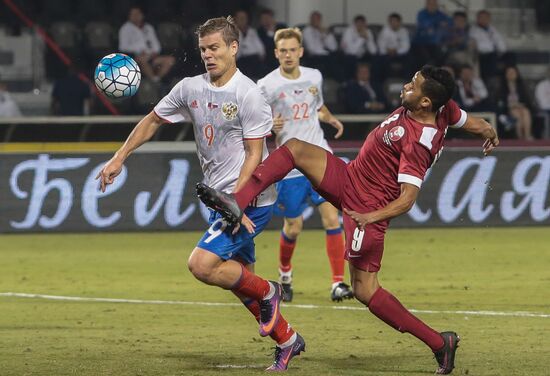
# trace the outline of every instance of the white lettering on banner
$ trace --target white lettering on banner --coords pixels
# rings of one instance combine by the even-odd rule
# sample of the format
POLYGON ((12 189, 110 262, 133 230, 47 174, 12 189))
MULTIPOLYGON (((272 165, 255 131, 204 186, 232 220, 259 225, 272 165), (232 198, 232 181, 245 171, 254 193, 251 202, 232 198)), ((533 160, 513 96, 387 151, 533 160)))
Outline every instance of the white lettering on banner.
POLYGON ((38 221, 39 226, 46 228, 53 228, 58 226, 65 220, 71 209, 73 201, 73 189, 71 184, 68 180, 61 178, 56 178, 48 181, 48 171, 64 171, 78 168, 88 163, 89 158, 64 158, 50 159, 49 155, 45 154, 40 154, 37 159, 24 161, 15 166, 10 177, 10 184, 11 190, 16 197, 20 199, 25 199, 29 197, 29 192, 23 190, 19 187, 18 182, 19 176, 23 173, 29 171, 34 172, 34 177, 32 185, 29 189, 31 195, 27 212, 24 220, 20 222, 10 221, 12 227, 18 229, 28 229, 34 227, 38 221), (59 201, 54 215, 51 218, 41 214, 44 201, 47 196, 56 189, 59 194, 59 201))
POLYGON ((101 216, 98 210, 98 202, 100 198, 107 196, 119 190, 124 184, 127 178, 127 170, 124 165, 121 172, 104 193, 99 188, 99 180, 95 179, 106 163, 103 162, 95 167, 88 176, 83 187, 81 205, 84 218, 93 226, 102 228, 111 226, 117 222, 121 217, 121 213, 117 210, 106 217, 101 216))
POLYGON ((514 170, 512 177, 512 185, 513 191, 508 191, 503 194, 501 201, 501 215, 504 220, 508 222, 512 222, 518 218, 526 208, 530 205, 530 213, 532 219, 540 222, 550 217, 550 208, 544 208, 548 193, 548 188, 550 181, 550 157, 541 158, 533 155, 533 157, 528 157, 519 162, 514 170), (529 174, 534 167, 538 167, 538 171, 529 184, 527 184, 527 178, 529 174), (523 199, 515 207, 514 202, 522 195, 524 195, 523 199))
POLYGON ((477 223, 486 219, 494 209, 494 205, 491 204, 484 208, 484 203, 487 192, 489 182, 497 162, 496 157, 477 158, 471 157, 460 160, 449 170, 440 187, 440 191, 438 199, 438 212, 442 220, 447 223, 455 221, 462 213, 467 206, 470 220, 477 223), (459 186, 465 173, 472 167, 477 167, 475 174, 466 191, 455 207, 455 197, 459 186))
MULTIPOLYGON (((427 221, 431 218, 432 210, 427 208, 426 212, 422 212, 422 211, 416 202, 415 203, 408 213, 409 217, 414 221, 418 223, 422 223, 427 221)), ((431 173, 432 169, 431 168, 427 170, 425 177, 422 184, 426 184, 431 173)))
POLYGON ((181 213, 179 213, 183 197, 189 171, 189 163, 187 160, 175 159, 170 161, 170 168, 169 175, 159 197, 150 210, 147 209, 151 196, 151 192, 141 192, 137 195, 134 206, 134 216, 136 223, 140 226, 146 226, 152 222, 164 204, 164 215, 166 223, 173 228, 183 223, 195 212, 196 204, 191 204, 181 213))

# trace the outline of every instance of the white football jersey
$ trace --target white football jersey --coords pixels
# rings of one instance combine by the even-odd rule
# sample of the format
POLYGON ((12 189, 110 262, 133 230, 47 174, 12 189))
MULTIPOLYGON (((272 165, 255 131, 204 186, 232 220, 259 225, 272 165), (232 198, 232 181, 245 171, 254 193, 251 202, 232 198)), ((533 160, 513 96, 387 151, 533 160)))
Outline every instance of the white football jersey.
MULTIPOLYGON (((198 156, 204 176, 204 183, 216 189, 229 193, 233 192, 245 159, 244 140, 264 138, 270 135, 272 126, 271 110, 254 82, 238 70, 223 87, 217 87, 211 84, 208 73, 196 76, 184 78, 155 106, 154 110, 157 115, 169 122, 192 121, 198 156)), ((276 197, 275 187, 271 186, 259 195, 254 205, 259 206, 274 204, 276 197)), ((269 155, 264 141, 262 160, 269 155)))
MULTIPOLYGON (((290 139, 295 138, 321 147, 327 150, 332 151, 324 137, 324 133, 319 123, 318 112, 323 105, 322 84, 323 79, 320 70, 299 66, 300 76, 296 79, 289 79, 283 76, 278 68, 273 71, 258 81, 258 85, 272 110, 273 117, 281 116, 286 120, 282 129, 276 137, 276 145, 280 146, 290 139)), ((287 174, 287 178, 301 175, 296 169, 287 174)))

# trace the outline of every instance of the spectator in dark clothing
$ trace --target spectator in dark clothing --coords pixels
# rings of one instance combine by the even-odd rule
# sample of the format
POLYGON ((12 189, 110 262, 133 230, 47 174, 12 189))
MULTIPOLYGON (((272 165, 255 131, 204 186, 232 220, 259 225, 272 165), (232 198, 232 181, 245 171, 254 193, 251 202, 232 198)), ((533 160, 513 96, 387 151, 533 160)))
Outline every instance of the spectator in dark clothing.
POLYGON ((413 51, 415 55, 417 65, 421 66, 425 64, 441 65, 444 56, 444 52, 441 47, 447 37, 450 25, 453 23, 450 17, 439 9, 439 5, 437 0, 426 0, 426 7, 417 13, 417 27, 416 34, 413 41, 413 51))
POLYGON ((445 42, 447 53, 447 63, 458 66, 463 65, 474 65, 475 43, 470 37, 469 32, 469 27, 466 12, 458 11, 453 14, 453 21, 445 42))
POLYGON ((356 78, 345 85, 344 93, 347 112, 358 114, 381 113, 386 111, 385 98, 383 92, 379 86, 371 83, 370 76, 370 66, 365 63, 358 63, 356 70, 356 78))
POLYGON ((475 76, 474 70, 470 65, 466 65, 461 68, 457 82, 456 80, 459 96, 459 102, 462 108, 468 112, 482 111, 486 111, 490 110, 490 105, 488 101, 488 92, 486 87, 481 78, 475 76))
POLYGON ((274 50, 275 50, 274 37, 275 32, 280 29, 286 28, 286 25, 282 23, 277 23, 274 17, 274 12, 270 9, 266 8, 260 12, 259 19, 259 24, 257 31, 259 37, 265 48, 266 53, 265 66, 265 72, 266 74, 275 69, 278 65, 278 61, 275 57, 274 50))
POLYGON ((532 113, 533 107, 530 96, 516 67, 514 66, 508 66, 505 70, 501 78, 501 82, 500 91, 498 96, 499 120, 504 126, 506 131, 515 130, 515 134, 518 139, 527 140, 532 140, 532 113))
POLYGON ((53 115, 72 116, 76 116, 89 115, 90 103, 90 89, 89 85, 80 80, 75 70, 70 68, 66 77, 60 79, 55 82, 52 94, 51 110, 53 115))

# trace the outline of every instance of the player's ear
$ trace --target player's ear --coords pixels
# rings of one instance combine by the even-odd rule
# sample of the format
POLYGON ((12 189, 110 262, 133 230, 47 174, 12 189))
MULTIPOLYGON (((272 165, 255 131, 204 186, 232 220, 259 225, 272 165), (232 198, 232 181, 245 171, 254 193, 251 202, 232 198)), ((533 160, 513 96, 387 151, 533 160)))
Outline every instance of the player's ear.
POLYGON ((299 58, 302 58, 303 57, 304 49, 303 47, 300 47, 299 52, 299 58))
POLYGON ((279 55, 278 50, 276 47, 274 50, 274 55, 276 59, 279 59, 279 55))
POLYGON ((432 103, 430 99, 428 97, 424 96, 420 99, 420 106, 425 110, 430 111, 432 107, 432 103))
POLYGON ((231 51, 232 56, 236 56, 237 52, 238 52, 239 44, 237 41, 232 41, 229 47, 231 51))

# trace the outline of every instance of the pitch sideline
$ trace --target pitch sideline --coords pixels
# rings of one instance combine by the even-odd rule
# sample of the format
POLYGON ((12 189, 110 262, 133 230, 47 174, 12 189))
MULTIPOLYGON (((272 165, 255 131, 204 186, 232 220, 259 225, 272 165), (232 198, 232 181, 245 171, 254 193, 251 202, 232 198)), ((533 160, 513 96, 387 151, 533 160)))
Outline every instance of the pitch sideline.
MULTIPOLYGON (((149 300, 131 299, 81 297, 23 293, 9 292, 0 293, 0 297, 11 297, 65 301, 84 302, 124 303, 135 304, 148 304, 171 305, 187 305, 210 306, 221 306, 226 307, 241 306, 241 303, 202 302, 184 301, 162 300, 149 300)), ((460 310, 456 311, 442 310, 425 310, 409 309, 410 312, 424 314, 451 314, 462 315, 485 316, 521 317, 550 318, 550 314, 544 313, 517 311, 480 311, 460 310)), ((335 306, 292 304, 283 304, 284 308, 315 309, 350 310, 353 311, 365 310, 365 307, 360 306, 356 307, 352 306, 335 306)))

